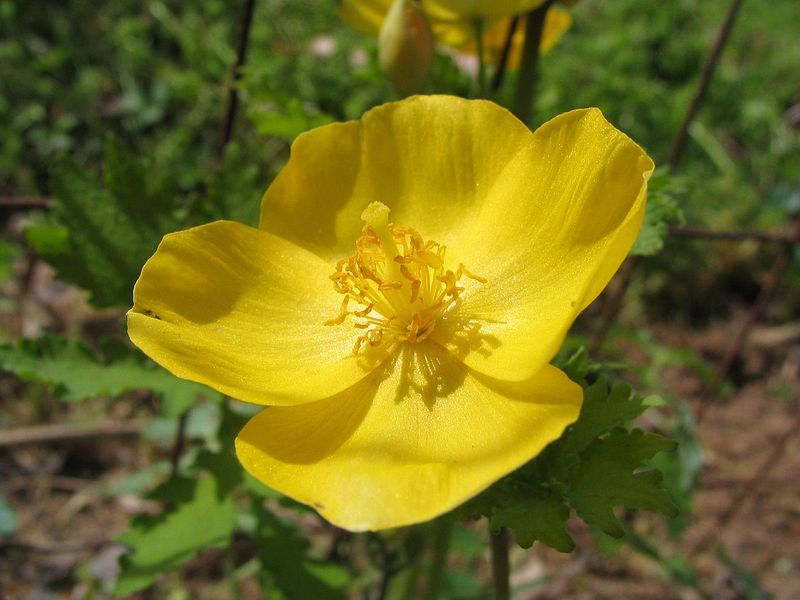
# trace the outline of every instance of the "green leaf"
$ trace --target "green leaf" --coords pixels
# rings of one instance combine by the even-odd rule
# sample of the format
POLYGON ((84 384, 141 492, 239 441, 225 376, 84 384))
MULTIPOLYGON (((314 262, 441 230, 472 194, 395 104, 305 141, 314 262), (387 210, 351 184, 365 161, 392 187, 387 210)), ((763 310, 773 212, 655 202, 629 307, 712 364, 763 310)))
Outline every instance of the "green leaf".
MULTIPOLYGON (((616 383, 610 387, 605 377, 600 377, 594 384, 584 387, 584 402, 578 420, 557 440, 531 461, 461 507, 456 513, 464 517, 480 515, 488 517, 495 528, 505 527, 511 530, 521 546, 528 547, 537 540, 563 552, 570 552, 575 546, 565 526, 572 508, 591 526, 600 529, 618 537, 623 532, 612 511, 615 506, 629 506, 673 515, 676 509, 661 485, 661 473, 655 470, 640 472, 655 453, 675 448, 674 442, 660 436, 636 430, 628 432, 625 427, 651 405, 663 403, 654 397, 642 398, 625 383, 616 383)), ((596 372, 596 365, 585 354, 577 353, 580 369, 588 373, 596 372)))
POLYGON ((18 245, 9 241, 0 238, 0 282, 4 282, 12 276, 13 272, 12 264, 14 259, 21 253, 18 245))
POLYGON ((678 204, 678 198, 683 192, 683 185, 681 180, 669 174, 667 169, 656 169, 648 184, 648 199, 644 221, 636 243, 631 251, 631 255, 651 256, 660 252, 663 248, 665 240, 669 232, 669 224, 683 225, 685 221, 683 213, 678 204))
POLYGON ((596 439, 582 452, 580 465, 571 477, 568 493, 571 505, 586 523, 616 537, 624 536, 624 530, 614 514, 613 508, 619 506, 644 509, 672 516, 676 515, 676 509, 669 496, 661 486, 662 474, 655 470, 636 472, 645 461, 659 452, 673 450, 676 443, 661 436, 636 429, 631 432, 617 427, 606 439, 596 439))
POLYGON ((70 246, 69 235, 69 231, 62 226, 52 225, 31 225, 25 231, 26 241, 40 254, 44 256, 65 253, 69 252, 70 246))
POLYGON ((676 517, 667 521, 667 527, 676 538, 692 524, 693 496, 697 478, 704 464, 703 450, 696 434, 694 416, 691 409, 682 401, 672 401, 672 407, 675 421, 670 429, 671 435, 679 444, 676 452, 659 454, 651 461, 652 465, 660 470, 664 476, 664 485, 671 497, 678 507, 679 513, 676 517))
POLYGON ((312 598, 316 600, 337 600, 347 597, 345 587, 351 578, 345 569, 333 564, 314 560, 308 557, 309 542, 292 524, 280 520, 261 506, 257 506, 258 522, 256 541, 259 549, 262 566, 261 574, 264 588, 273 592, 268 598, 285 598, 289 600, 296 598, 312 598))
POLYGON ((513 530, 517 543, 524 548, 530 548, 535 541, 540 541, 561 552, 571 552, 575 546, 574 542, 566 529, 566 523, 570 514, 570 509, 561 498, 555 495, 551 495, 543 498, 530 498, 518 497, 508 504, 497 508, 491 518, 492 528, 506 527, 513 530))
POLYGON ((283 112, 277 112, 271 107, 262 108, 257 106, 250 110, 249 116, 260 135, 276 136, 291 140, 307 130, 334 122, 331 117, 323 113, 313 113, 307 110, 302 102, 294 98, 288 98, 284 103, 283 112))
POLYGON ((746 600, 770 600, 773 596, 764 589, 758 579, 755 573, 750 571, 743 566, 721 546, 717 549, 717 554, 721 561, 729 570, 732 575, 733 583, 738 590, 746 600))
POLYGON ((89 291, 93 303, 99 307, 131 305, 132 288, 145 261, 153 254, 163 234, 181 227, 178 196, 170 179, 159 179, 145 164, 128 153, 116 138, 111 137, 106 144, 104 188, 99 187, 95 177, 69 162, 64 162, 57 170, 54 180, 55 199, 51 212, 61 229, 52 226, 34 228, 26 235, 32 247, 57 270, 59 278, 89 291))
POLYGON ((263 172, 245 156, 239 146, 231 142, 227 147, 223 162, 211 175, 207 184, 207 193, 193 207, 194 222, 203 223, 221 219, 231 220, 257 227, 260 213, 260 201, 265 185, 263 172))
POLYGON ((176 568, 204 549, 227 545, 234 530, 236 508, 231 495, 220 493, 218 480, 210 476, 202 476, 197 479, 173 478, 154 491, 153 498, 173 503, 172 509, 162 515, 154 516, 147 515, 134 518, 129 529, 119 536, 118 540, 130 547, 131 553, 120 559, 121 573, 113 592, 119 596, 127 596, 150 585, 157 575, 176 568))
POLYGON ((569 378, 578 383, 582 383, 589 375, 605 372, 609 372, 617 370, 624 370, 628 368, 624 363, 593 360, 589 355, 584 345, 573 346, 577 343, 577 338, 568 338, 558 355, 554 359, 553 364, 567 374, 569 378), (572 344, 572 348, 567 346, 572 344))
POLYGON ((444 574, 440 598, 448 600, 455 600, 462 599, 467 600, 484 597, 485 591, 485 586, 477 574, 472 572, 467 572, 459 570, 447 569, 444 574))
POLYGON ((632 388, 627 384, 618 382, 609 388, 608 381, 602 376, 592 385, 586 388, 584 392, 584 400, 578 421, 569 428, 562 441, 566 451, 579 452, 597 437, 609 432, 616 426, 629 422, 641 415, 646 410, 647 405, 639 395, 633 392, 632 388))
POLYGON ((473 558, 485 555, 485 541, 476 531, 457 522, 453 524, 450 542, 450 547, 454 553, 467 558, 473 558))
POLYGON ((8 345, 0 346, 0 369, 13 373, 24 380, 40 382, 52 387, 55 394, 68 401, 79 401, 98 396, 117 396, 129 390, 151 389, 161 397, 162 415, 167 416, 176 416, 182 413, 202 396, 211 399, 220 399, 219 394, 199 384, 178 379, 153 363, 142 358, 138 353, 120 344, 105 343, 103 354, 96 354, 79 342, 47 335, 36 340, 23 340, 18 346, 8 345))

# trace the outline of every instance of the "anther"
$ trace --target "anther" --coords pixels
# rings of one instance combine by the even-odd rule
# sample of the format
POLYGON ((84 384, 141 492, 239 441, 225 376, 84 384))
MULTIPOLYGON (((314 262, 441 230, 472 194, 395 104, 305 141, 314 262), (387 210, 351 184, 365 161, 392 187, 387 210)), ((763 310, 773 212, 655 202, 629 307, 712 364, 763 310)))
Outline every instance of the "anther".
POLYGON ((457 306, 464 288, 458 285, 462 275, 482 283, 487 280, 470 272, 461 263, 455 271, 444 269, 446 247, 432 240, 424 240, 420 234, 412 228, 389 223, 389 208, 377 201, 367 206, 362 215, 364 225, 353 255, 336 263, 336 273, 330 276, 335 290, 345 296, 338 316, 325 322, 326 326, 342 324, 348 315, 354 316, 353 327, 364 332, 357 336, 352 350, 355 355, 366 345, 379 346, 384 343, 419 342, 429 337, 435 329, 437 319, 457 306), (363 306, 360 310, 348 310, 348 302, 351 298, 363 306))

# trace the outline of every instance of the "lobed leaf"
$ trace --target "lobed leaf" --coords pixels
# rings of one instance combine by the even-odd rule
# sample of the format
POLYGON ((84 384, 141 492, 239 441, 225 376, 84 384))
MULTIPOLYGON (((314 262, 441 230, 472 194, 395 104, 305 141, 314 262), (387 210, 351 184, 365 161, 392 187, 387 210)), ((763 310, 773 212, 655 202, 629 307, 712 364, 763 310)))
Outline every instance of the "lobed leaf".
POLYGON ((513 530, 518 544, 524 548, 529 548, 538 540, 561 552, 571 552, 576 546, 566 528, 566 522, 570 513, 569 506, 565 503, 563 498, 555 494, 540 498, 526 498, 518 496, 505 505, 497 508, 491 518, 492 528, 506 527, 513 530))
POLYGON ((634 392, 630 386, 624 383, 618 382, 610 387, 606 378, 601 377, 593 384, 584 389, 584 401, 578 421, 571 426, 563 437, 561 442, 566 446, 565 450, 569 452, 579 452, 596 438, 610 431, 616 426, 630 422, 642 414, 648 407, 643 398, 634 392))
POLYGON ((118 540, 130 547, 131 553, 120 558, 121 573, 113 592, 119 596, 127 596, 150 585, 159 574, 175 569, 202 550, 214 546, 226 546, 234 530, 236 508, 231 495, 221 493, 218 480, 211 476, 202 476, 196 479, 177 477, 166 482, 154 492, 153 498, 174 503, 173 508, 166 513, 158 516, 145 515, 134 518, 129 529, 119 536, 118 540))
MULTIPOLYGON (((584 383, 584 403, 578 420, 531 462, 494 485, 460 509, 458 514, 487 516, 494 528, 506 527, 511 530, 522 547, 528 547, 538 540, 562 552, 570 552, 575 545, 565 526, 572 509, 589 525, 618 537, 624 532, 614 514, 614 508, 624 506, 674 515, 677 509, 662 485, 661 473, 653 469, 642 471, 656 453, 675 449, 675 443, 658 435, 637 430, 629 431, 625 428, 649 407, 664 404, 660 399, 652 397, 643 398, 622 382, 609 386, 607 379, 602 376, 589 386, 584 383)), ((596 373, 600 368, 580 349, 566 363, 584 374, 596 373)))
POLYGON ((100 396, 117 396, 130 390, 151 389, 161 397, 162 415, 167 416, 176 416, 182 413, 202 396, 219 399, 220 395, 199 384, 179 379, 121 344, 105 344, 105 354, 97 354, 81 343, 50 335, 35 340, 25 339, 17 345, 0 345, 0 369, 11 372, 24 380, 40 382, 52 387, 55 393, 65 400, 74 402, 100 396))
POLYGON ((344 588, 351 578, 346 570, 334 564, 313 560, 308 556, 309 542, 292 524, 281 520, 262 507, 257 507, 258 523, 256 542, 259 549, 262 567, 261 573, 263 589, 272 591, 268 598, 273 599, 313 598, 317 600, 339 600, 347 597, 344 588))
POLYGON ((606 439, 596 439, 581 454, 581 465, 572 475, 569 485, 568 495, 570 503, 577 513, 587 524, 615 537, 624 536, 624 530, 614 514, 613 508, 619 506, 644 509, 672 516, 677 512, 667 492, 659 486, 663 476, 656 470, 638 471, 645 461, 659 452, 673 450, 677 444, 661 436, 636 429, 629 431, 617 427, 606 439))
POLYGON ((651 256, 657 254, 663 249, 664 241, 669 233, 669 224, 683 225, 685 221, 683 213, 678 203, 678 198, 683 191, 681 180, 673 176, 665 169, 657 169, 652 176, 648 186, 648 198, 644 222, 636 242, 631 251, 631 255, 640 256, 651 256))

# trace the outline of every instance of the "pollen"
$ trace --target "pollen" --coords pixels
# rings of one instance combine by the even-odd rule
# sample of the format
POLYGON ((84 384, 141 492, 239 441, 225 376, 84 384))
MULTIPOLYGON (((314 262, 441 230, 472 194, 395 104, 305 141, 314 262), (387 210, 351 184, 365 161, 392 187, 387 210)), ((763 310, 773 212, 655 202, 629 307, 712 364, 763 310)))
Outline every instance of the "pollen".
POLYGON ((462 278, 467 278, 485 284, 487 279, 471 273, 462 263, 454 270, 446 268, 446 246, 432 240, 425 240, 414 228, 396 225, 388 221, 390 209, 380 202, 373 202, 362 212, 362 219, 365 223, 356 241, 354 254, 338 262, 335 271, 330 277, 336 291, 344 296, 337 316, 324 322, 328 326, 344 325, 349 318, 358 333, 352 352, 356 355, 365 347, 402 342, 418 343, 426 339, 434 332, 437 321, 455 308, 464 289, 462 278))

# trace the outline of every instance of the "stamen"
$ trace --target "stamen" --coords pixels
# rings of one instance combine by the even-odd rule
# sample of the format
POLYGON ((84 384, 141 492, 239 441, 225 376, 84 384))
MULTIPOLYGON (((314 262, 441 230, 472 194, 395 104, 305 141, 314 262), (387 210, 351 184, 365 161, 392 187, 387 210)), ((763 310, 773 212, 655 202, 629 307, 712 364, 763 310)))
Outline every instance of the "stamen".
POLYGON ((325 321, 325 325, 342 325, 349 315, 353 317, 353 327, 364 332, 356 338, 352 353, 358 354, 365 345, 376 347, 384 343, 421 342, 434 332, 437 319, 457 306, 464 288, 458 284, 463 275, 482 284, 487 280, 470 272, 461 263, 455 271, 445 269, 446 247, 433 240, 426 240, 413 228, 389 223, 389 208, 379 202, 372 202, 361 214, 365 223, 360 237, 355 241, 355 254, 336 263, 336 272, 329 276, 336 291, 344 295, 338 316, 325 321), (350 298, 363 306, 360 310, 347 310, 350 298))
POLYGON ((463 275, 480 283, 484 284, 489 281, 485 277, 479 276, 470 272, 462 263, 459 267, 459 272, 463 272, 463 275))

